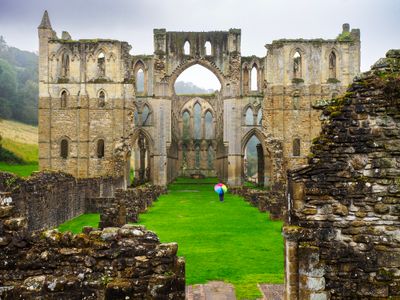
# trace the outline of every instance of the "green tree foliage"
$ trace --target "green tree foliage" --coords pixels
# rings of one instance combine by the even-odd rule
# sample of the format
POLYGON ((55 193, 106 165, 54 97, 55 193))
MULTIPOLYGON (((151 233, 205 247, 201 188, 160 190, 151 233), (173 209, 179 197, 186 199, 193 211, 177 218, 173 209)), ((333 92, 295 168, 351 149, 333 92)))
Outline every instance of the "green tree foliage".
POLYGON ((38 121, 37 113, 38 93, 38 56, 34 53, 17 49, 17 48, 8 46, 1 35, 0 38, 0 117, 2 118, 15 120, 30 124, 36 125, 38 121))

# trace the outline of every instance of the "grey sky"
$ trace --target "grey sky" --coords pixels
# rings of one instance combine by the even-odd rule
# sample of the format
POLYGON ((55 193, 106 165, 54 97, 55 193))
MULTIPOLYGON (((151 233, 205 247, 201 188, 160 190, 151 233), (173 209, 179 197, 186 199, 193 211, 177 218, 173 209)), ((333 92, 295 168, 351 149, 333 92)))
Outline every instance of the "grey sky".
POLYGON ((267 53, 264 45, 275 39, 284 38, 335 38, 340 32, 342 23, 350 23, 351 27, 361 29, 362 71, 368 70, 371 64, 381 57, 391 48, 400 48, 400 0, 252 0, 139 0, 63 0, 0 0, 0 35, 3 35, 8 44, 25 50, 38 51, 37 28, 44 10, 48 10, 53 28, 60 37, 62 29, 68 31, 74 39, 85 38, 110 38, 128 41, 133 46, 132 54, 153 53, 152 28, 165 28, 169 30, 195 31, 224 30, 231 28, 242 28, 242 55, 254 55, 263 56, 267 53))

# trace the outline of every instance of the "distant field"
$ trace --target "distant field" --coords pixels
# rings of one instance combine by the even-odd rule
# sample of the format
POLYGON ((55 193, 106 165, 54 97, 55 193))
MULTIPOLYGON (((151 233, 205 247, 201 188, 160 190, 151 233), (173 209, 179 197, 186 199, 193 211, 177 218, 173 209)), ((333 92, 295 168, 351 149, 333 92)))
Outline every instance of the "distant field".
POLYGON ((0 160, 0 171, 4 171, 11 172, 23 177, 29 176, 32 172, 38 170, 38 129, 37 127, 9 120, 0 120, 0 134, 2 137, 1 143, 3 148, 11 152, 16 156, 22 159, 25 163, 21 164, 10 164, 0 160))

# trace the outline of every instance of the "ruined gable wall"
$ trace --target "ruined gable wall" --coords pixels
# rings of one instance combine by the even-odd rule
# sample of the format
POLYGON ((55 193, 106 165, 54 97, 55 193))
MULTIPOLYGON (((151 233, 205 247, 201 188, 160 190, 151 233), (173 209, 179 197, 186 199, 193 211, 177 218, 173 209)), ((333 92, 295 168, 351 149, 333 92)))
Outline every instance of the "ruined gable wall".
POLYGON ((287 164, 284 168, 289 169, 305 164, 312 139, 319 134, 321 127, 319 118, 321 112, 313 108, 322 100, 328 99, 344 93, 346 88, 352 81, 353 77, 359 73, 360 67, 360 33, 358 29, 349 30, 348 25, 344 24, 343 31, 336 39, 328 40, 318 39, 308 40, 300 39, 278 40, 267 46, 265 81, 266 85, 264 103, 263 126, 264 132, 283 142, 283 149, 287 164), (329 65, 329 56, 332 51, 336 54, 336 78, 330 78, 329 65), (293 69, 294 65, 293 56, 297 51, 301 56, 301 70, 300 75, 295 76, 293 69), (300 148, 300 156, 293 156, 293 141, 296 137, 301 140, 300 148))
POLYGON ((129 121, 132 108, 133 86, 129 83, 131 79, 129 60, 129 47, 128 43, 111 40, 81 40, 77 41, 70 39, 58 39, 55 35, 50 39, 42 39, 43 31, 39 29, 40 45, 41 57, 45 57, 47 61, 39 63, 48 67, 48 73, 41 73, 40 82, 39 105, 39 161, 40 169, 62 170, 78 177, 88 177, 108 175, 123 175, 123 171, 116 169, 114 159, 114 150, 117 142, 129 132, 129 121), (62 139, 67 139, 69 146, 68 159, 60 158, 60 144, 62 139), (105 147, 104 157, 97 158, 97 143, 98 139, 103 139, 105 147), (100 53, 104 54, 105 75, 100 74, 97 60, 100 53), (63 74, 62 69, 63 54, 69 56, 69 71, 67 75, 63 74), (61 96, 63 91, 67 92, 66 108, 61 106, 61 96), (105 106, 99 106, 99 95, 101 91, 105 94, 105 106))
POLYGON ((370 71, 356 78, 344 97, 337 100, 325 108, 324 113, 328 118, 325 122, 321 135, 314 141, 308 166, 291 173, 289 185, 289 225, 283 229, 286 240, 286 290, 288 299, 341 299, 376 298, 383 299, 400 296, 400 234, 399 185, 400 137, 399 132, 400 116, 400 50, 392 50, 387 53, 386 58, 378 61, 370 71))

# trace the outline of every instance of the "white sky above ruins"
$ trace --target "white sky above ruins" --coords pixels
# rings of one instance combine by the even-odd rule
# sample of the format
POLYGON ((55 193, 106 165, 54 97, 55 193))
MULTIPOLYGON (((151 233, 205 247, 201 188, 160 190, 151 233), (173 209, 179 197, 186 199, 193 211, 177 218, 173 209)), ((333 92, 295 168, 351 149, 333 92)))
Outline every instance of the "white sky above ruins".
MULTIPOLYGON (((251 55, 266 56, 266 50, 264 45, 280 38, 335 38, 341 31, 342 23, 350 23, 351 28, 359 28, 361 32, 361 70, 366 71, 378 59, 384 56, 387 50, 393 48, 400 48, 400 0, 253 0, 249 1, 235 0, 117 0, 110 1, 101 0, 0 0, 0 35, 3 35, 8 45, 31 51, 38 51, 37 28, 44 11, 48 10, 53 28, 60 37, 62 30, 68 31, 73 39, 88 38, 109 38, 127 41, 133 46, 131 54, 153 54, 153 28, 165 28, 171 31, 194 31, 227 30, 232 27, 242 29, 241 51, 243 56, 251 55)), ((190 80, 202 88, 216 88, 215 79, 197 72, 188 70, 189 75, 178 79, 186 81, 190 80)))

